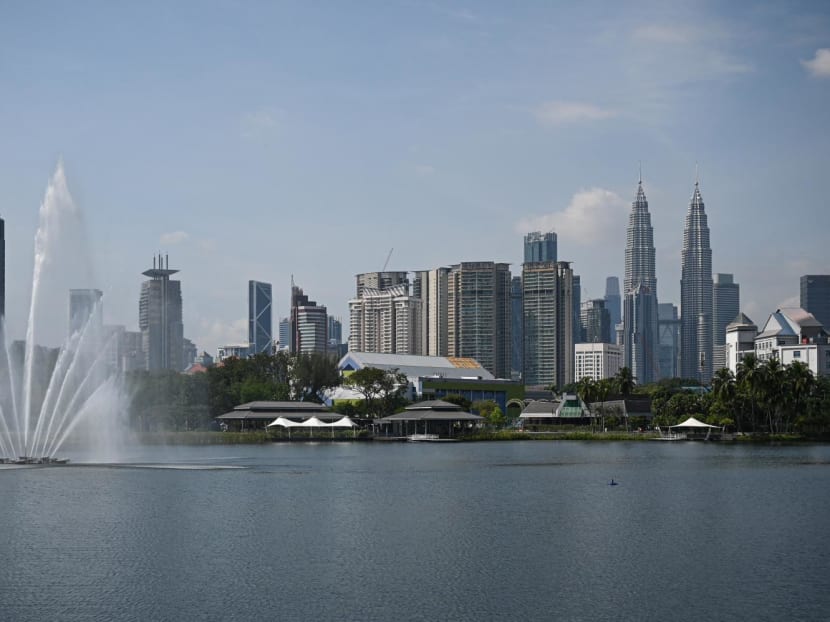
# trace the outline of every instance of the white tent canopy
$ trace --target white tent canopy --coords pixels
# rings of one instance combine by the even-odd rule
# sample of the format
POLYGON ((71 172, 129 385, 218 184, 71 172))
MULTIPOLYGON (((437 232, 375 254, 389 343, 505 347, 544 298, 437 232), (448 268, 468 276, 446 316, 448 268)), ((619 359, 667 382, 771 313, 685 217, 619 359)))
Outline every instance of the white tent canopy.
POLYGON ((267 427, 280 426, 285 428, 306 427, 353 428, 358 426, 347 415, 342 418, 331 423, 324 422, 316 417, 313 416, 302 422, 295 422, 283 417, 279 417, 275 420, 267 425, 267 427))
POLYGON ((693 417, 689 417, 687 420, 679 424, 669 427, 672 428, 693 428, 704 429, 708 428, 715 429, 719 429, 719 426, 717 426, 706 424, 698 420, 693 417))

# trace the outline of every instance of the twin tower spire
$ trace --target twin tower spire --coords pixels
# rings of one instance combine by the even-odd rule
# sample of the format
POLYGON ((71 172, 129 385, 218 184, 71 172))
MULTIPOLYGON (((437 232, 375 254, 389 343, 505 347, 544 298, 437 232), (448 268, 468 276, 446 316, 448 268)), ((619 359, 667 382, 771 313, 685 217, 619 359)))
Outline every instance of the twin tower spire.
MULTIPOLYGON (((642 180, 642 167, 640 166, 637 191, 629 217, 625 253, 623 340, 625 364, 639 384, 652 382, 660 378, 657 287, 653 230, 642 180)), ((699 186, 699 177, 696 169, 694 192, 687 213, 683 239, 681 289, 681 368, 675 372, 682 377, 707 381, 711 378, 713 333, 712 324, 712 286, 711 253, 708 225, 699 186)))

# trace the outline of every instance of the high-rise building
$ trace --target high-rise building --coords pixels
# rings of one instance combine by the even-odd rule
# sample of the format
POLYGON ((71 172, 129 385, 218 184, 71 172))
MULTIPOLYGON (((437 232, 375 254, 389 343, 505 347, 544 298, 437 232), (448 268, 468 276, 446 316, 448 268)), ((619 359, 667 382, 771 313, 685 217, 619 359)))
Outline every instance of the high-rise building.
POLYGON ((279 350, 291 350, 291 322, 289 316, 284 318, 280 319, 279 326, 279 350))
POLYGON ((604 299, 592 299, 581 304, 581 312, 582 336, 579 343, 611 343, 610 338, 611 333, 610 314, 606 308, 604 299))
POLYGON ((467 357, 476 359, 482 366, 498 378, 510 378, 511 334, 511 314, 510 299, 511 277, 508 264, 489 262, 464 262, 451 267, 448 278, 448 355, 454 357, 467 357))
POLYGON ((424 354, 431 356, 448 356, 448 283, 450 268, 442 267, 432 270, 416 271, 413 283, 412 296, 422 301, 422 333, 421 338, 424 354))
POLYGON ((356 274, 356 298, 360 298, 364 288, 370 288, 378 290, 383 290, 396 285, 404 284, 409 285, 408 276, 408 272, 404 271, 384 271, 380 272, 372 272, 356 274))
POLYGON ((303 293, 303 290, 292 283, 291 298, 291 353, 324 353, 328 351, 328 317, 326 307, 318 304, 303 293))
POLYGON ((4 224, 4 220, 0 217, 0 319, 1 321, 5 314, 5 245, 4 224))
POLYGON ((557 234, 552 231, 544 233, 538 231, 529 233, 524 236, 524 263, 539 262, 557 262, 557 234))
POLYGON ((69 293, 69 319, 68 324, 70 336, 77 332, 82 332, 92 317, 98 330, 96 334, 101 334, 100 330, 102 326, 102 315, 101 310, 96 308, 101 304, 103 294, 101 290, 95 289, 71 289, 69 293))
POLYGON ((364 286, 361 296, 349 301, 350 321, 349 351, 373 353, 422 355, 422 343, 421 300, 410 295, 407 284, 402 283, 381 290, 364 286))
POLYGON ((580 275, 572 274, 572 300, 573 308, 572 312, 573 334, 573 343, 577 343, 583 341, 583 328, 581 314, 581 280, 580 275))
POLYGON ((830 275, 803 275, 800 280, 800 307, 812 314, 824 326, 830 328, 830 275))
POLYGON ((681 375, 685 378, 694 378, 706 384, 711 380, 713 363, 713 297, 712 259, 708 223, 697 180, 686 217, 681 255, 682 261, 681 285, 681 375))
POLYGON ((680 336, 680 321, 677 307, 671 303, 658 303, 659 348, 658 353, 659 378, 674 378, 679 376, 680 336))
POLYGON ((622 322, 622 305, 621 301, 619 281, 618 277, 610 276, 606 278, 605 306, 610 315, 611 327, 611 332, 608 339, 610 343, 615 343, 615 336, 613 333, 616 325, 622 322))
POLYGON ((580 343, 575 345, 575 373, 574 378, 577 382, 587 376, 595 381, 612 378, 617 374, 622 366, 622 348, 616 344, 602 343, 580 343))
POLYGON ((636 195, 629 218, 625 255, 623 329, 624 365, 630 368, 637 383, 643 384, 655 381, 658 371, 658 331, 657 286, 655 268, 655 249, 653 239, 653 233, 647 201, 640 178, 636 195))
POLYGON ((713 373, 727 366, 726 337, 726 327, 735 320, 740 312, 740 294, 739 285, 735 282, 732 274, 717 273, 715 277, 713 287, 713 373))
POLYGON ((524 264, 522 276, 524 341, 523 346, 523 380, 526 385, 553 385, 560 389, 574 380, 573 304, 573 275, 569 262, 530 262, 524 264))
POLYGON ((142 334, 142 349, 144 356, 144 368, 150 371, 164 370, 166 369, 180 371, 184 369, 182 306, 181 282, 169 278, 179 270, 169 270, 169 261, 160 255, 153 260, 153 268, 142 273, 150 279, 142 283, 139 310, 139 327, 142 334))
POLYGON ((329 315, 328 322, 328 332, 330 345, 336 346, 342 344, 342 322, 340 318, 335 318, 329 315))
POLYGON ((270 283, 249 280, 248 285, 248 339, 250 346, 250 354, 271 354, 273 347, 272 316, 272 287, 270 283))
POLYGON ((521 276, 513 276, 511 282, 511 375, 515 378, 521 377, 523 364, 523 297, 521 276))

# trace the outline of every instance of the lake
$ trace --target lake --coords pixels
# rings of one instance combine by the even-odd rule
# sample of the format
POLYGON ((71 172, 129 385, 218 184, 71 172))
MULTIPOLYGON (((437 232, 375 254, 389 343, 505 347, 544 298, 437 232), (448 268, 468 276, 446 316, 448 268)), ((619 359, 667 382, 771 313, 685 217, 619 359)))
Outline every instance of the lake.
POLYGON ((136 466, 80 465, 77 460, 65 467, 0 467, 0 620, 705 620, 828 620, 830 609, 830 446, 765 447, 698 443, 544 441, 476 443, 366 443, 137 448, 123 460, 136 466))

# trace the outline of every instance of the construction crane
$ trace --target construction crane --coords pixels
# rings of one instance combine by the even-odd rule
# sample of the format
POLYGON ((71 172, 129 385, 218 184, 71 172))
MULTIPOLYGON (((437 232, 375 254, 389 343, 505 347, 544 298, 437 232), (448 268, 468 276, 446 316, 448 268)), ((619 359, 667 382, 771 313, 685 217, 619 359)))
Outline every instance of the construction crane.
POLYGON ((391 258, 394 248, 390 248, 390 250, 383 265, 381 272, 385 272, 391 258))

